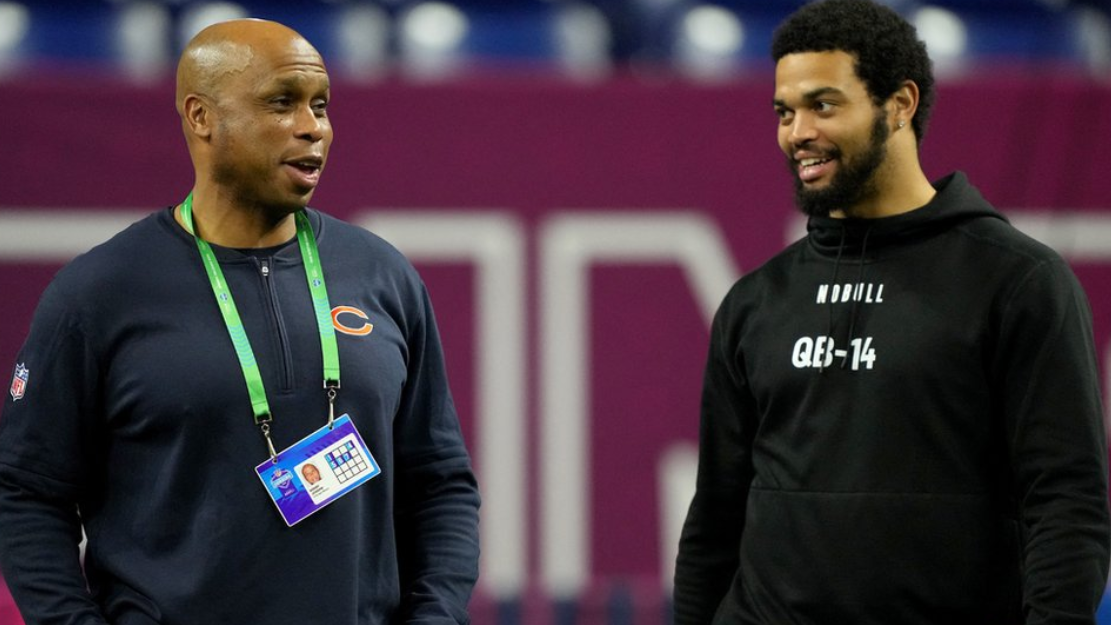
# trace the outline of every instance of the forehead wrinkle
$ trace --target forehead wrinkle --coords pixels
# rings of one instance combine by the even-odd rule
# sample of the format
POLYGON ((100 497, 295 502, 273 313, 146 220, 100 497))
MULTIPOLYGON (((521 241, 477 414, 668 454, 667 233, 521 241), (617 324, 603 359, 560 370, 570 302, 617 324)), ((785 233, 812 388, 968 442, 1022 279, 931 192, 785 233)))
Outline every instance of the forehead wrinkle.
POLYGON ((253 86, 255 90, 277 87, 288 88, 297 88, 316 87, 319 81, 323 81, 323 88, 330 88, 327 70, 319 53, 304 39, 298 38, 290 41, 284 49, 279 46, 272 49, 256 50, 255 63, 267 69, 254 76, 253 86))
POLYGON ((323 57, 315 47, 307 40, 302 37, 298 36, 290 42, 293 49, 291 55, 297 58, 297 62, 320 67, 324 67, 323 57))

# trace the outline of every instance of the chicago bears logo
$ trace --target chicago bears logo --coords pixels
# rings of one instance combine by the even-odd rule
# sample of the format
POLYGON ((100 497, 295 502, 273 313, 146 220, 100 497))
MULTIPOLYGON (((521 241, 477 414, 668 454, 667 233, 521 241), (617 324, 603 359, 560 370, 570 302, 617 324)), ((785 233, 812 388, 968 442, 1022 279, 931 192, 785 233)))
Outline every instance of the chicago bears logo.
POLYGON ((27 386, 29 378, 29 371, 22 362, 16 365, 15 371, 10 389, 10 393, 14 401, 17 401, 24 396, 27 386))
POLYGON ((349 335, 358 336, 364 336, 370 334, 373 329, 373 324, 369 323, 369 319, 366 313, 355 307, 341 305, 332 309, 331 314, 333 325, 336 330, 349 335))

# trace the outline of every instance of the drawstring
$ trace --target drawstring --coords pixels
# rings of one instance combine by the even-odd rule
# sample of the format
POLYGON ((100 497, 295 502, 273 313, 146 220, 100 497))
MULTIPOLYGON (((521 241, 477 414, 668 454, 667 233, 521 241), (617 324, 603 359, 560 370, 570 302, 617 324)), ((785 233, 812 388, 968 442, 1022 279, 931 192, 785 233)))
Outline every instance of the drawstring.
MULTIPOLYGON (((862 239, 858 273, 856 281, 852 289, 863 288, 863 282, 865 266, 865 258, 867 247, 867 243, 871 230, 870 226, 865 232, 862 239)), ((853 302, 850 313, 850 322, 848 334, 847 345, 851 343, 854 337, 859 302, 862 297, 857 297, 855 291, 851 298, 853 302)), ((845 368, 848 361, 848 349, 841 360, 841 369, 845 368)), ((844 228, 842 234, 842 242, 844 239, 844 228)), ((840 251, 838 257, 840 259, 840 251)))
MULTIPOLYGON (((846 236, 846 227, 842 222, 841 227, 841 236, 838 248, 831 284, 836 284, 838 275, 839 268, 845 246, 846 236)), ((827 306, 827 328, 826 337, 832 337, 833 331, 833 310, 835 303, 831 298, 827 306)), ((824 373, 825 367, 825 360, 823 357, 819 365, 819 373, 824 373)))

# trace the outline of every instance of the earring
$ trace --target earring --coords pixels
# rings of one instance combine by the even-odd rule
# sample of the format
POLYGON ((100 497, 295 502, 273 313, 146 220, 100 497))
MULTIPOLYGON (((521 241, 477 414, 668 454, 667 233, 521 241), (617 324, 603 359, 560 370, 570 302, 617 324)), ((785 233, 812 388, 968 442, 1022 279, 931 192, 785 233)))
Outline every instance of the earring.
POLYGON ((900 120, 898 123, 898 128, 902 129, 905 125, 907 123, 903 120, 900 120))

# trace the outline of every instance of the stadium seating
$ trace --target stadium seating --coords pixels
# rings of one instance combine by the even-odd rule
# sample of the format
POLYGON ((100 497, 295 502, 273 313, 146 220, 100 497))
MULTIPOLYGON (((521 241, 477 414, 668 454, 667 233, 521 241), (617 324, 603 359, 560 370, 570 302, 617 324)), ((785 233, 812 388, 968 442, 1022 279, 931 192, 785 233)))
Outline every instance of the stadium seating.
POLYGON ((909 8, 908 13, 915 21, 934 54, 935 62, 941 64, 943 68, 984 65, 1019 64, 1060 68, 1064 66, 1095 73, 1104 73, 1111 68, 1111 25, 1106 14, 1093 5, 1060 2, 1052 3, 1036 0, 933 0, 909 8))
MULTIPOLYGON (((730 80, 750 70, 769 68, 768 49, 774 26, 806 0, 315 0, 293 3, 265 0, 226 2, 171 0, 0 0, 0 77, 22 71, 103 69, 142 79, 165 75, 185 41, 207 23, 236 16, 266 17, 288 23, 311 39, 340 73, 365 81, 393 74, 416 80, 443 80, 469 72, 504 73, 541 72, 580 78, 598 78, 631 68, 712 80, 730 80)), ((1111 72, 1111 0, 883 0, 917 23, 943 73, 996 64, 1043 66, 1106 74, 1111 72)))
POLYGON ((403 72, 416 78, 434 78, 449 75, 455 70, 482 68, 504 71, 552 70, 585 77, 604 75, 610 66, 610 32, 604 15, 595 7, 583 3, 549 2, 542 0, 519 0, 509 3, 488 0, 448 3, 435 0, 407 2, 397 14, 394 31, 398 61, 403 72))

